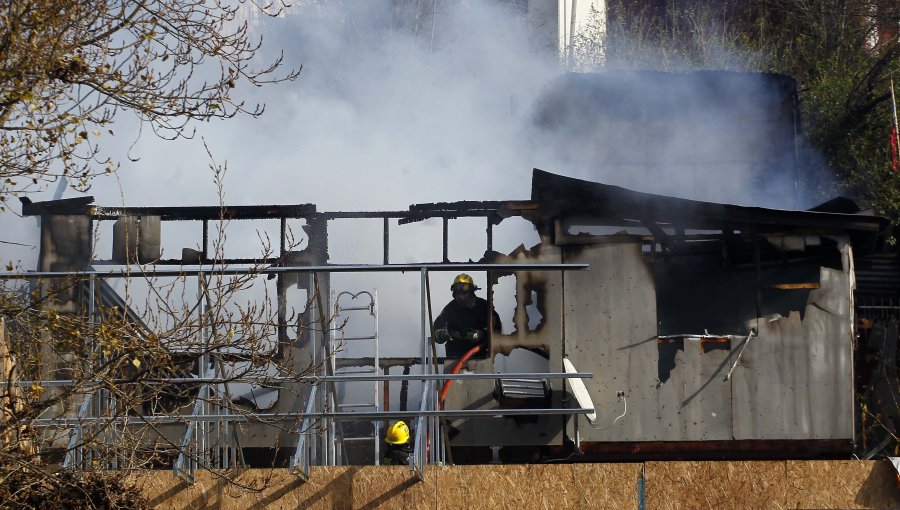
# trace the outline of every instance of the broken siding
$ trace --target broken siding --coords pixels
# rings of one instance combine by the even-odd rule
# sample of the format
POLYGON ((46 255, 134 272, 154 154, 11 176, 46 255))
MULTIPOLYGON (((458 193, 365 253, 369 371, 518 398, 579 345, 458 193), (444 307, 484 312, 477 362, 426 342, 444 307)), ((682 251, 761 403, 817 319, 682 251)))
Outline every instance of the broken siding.
MULTIPOLYGON (((788 311, 788 318, 749 320, 739 329, 746 331, 756 326, 760 334, 750 342, 731 381, 725 378, 744 342, 707 343, 700 335, 657 338, 657 309, 677 298, 710 315, 733 304, 726 292, 698 294, 688 278, 679 278, 682 293, 674 293, 669 281, 667 300, 656 298, 654 275, 642 256, 640 242, 567 247, 565 262, 591 264, 590 272, 565 274, 565 352, 579 370, 593 370, 594 378, 585 382, 599 414, 594 429, 584 417, 579 417, 578 431, 582 441, 675 441, 753 439, 836 439, 852 437, 852 368, 851 363, 852 293, 849 246, 842 243, 839 251, 844 270, 818 266, 818 288, 809 292, 802 319, 799 310, 788 311), (629 411, 613 425, 613 421, 625 408, 615 395, 618 390, 625 391, 629 411)), ((787 273, 804 275, 805 281, 819 259, 761 270, 762 281, 780 281, 787 273)), ((797 298, 785 296, 761 293, 760 309, 782 309, 797 298)), ((754 272, 743 269, 735 273, 721 272, 726 287, 742 280, 747 288, 754 272)), ((754 316, 749 306, 742 306, 746 319, 754 316)))
MULTIPOLYGON (((559 272, 535 271, 516 272, 516 309, 514 313, 515 331, 510 335, 493 334, 491 340, 491 355, 486 359, 468 361, 467 369, 477 373, 492 373, 499 370, 494 361, 498 354, 509 355, 514 349, 524 348, 549 356, 550 371, 563 372, 559 338, 562 331, 561 277, 559 272), (526 309, 532 290, 537 292, 537 307, 543 317, 540 325, 533 330, 528 325, 528 313, 526 309)), ((521 419, 503 418, 451 420, 451 425, 457 430, 451 433, 452 446, 504 446, 546 444, 562 444, 564 418, 559 416, 542 415, 521 419)), ((454 382, 448 393, 444 409, 494 409, 499 406, 493 395, 495 381, 491 380, 459 380, 454 382)), ((561 249, 545 242, 529 250, 520 247, 509 255, 494 254, 489 263, 561 263, 561 249)), ((562 380, 550 380, 553 391, 549 407, 562 408, 562 380)), ((503 276, 494 273, 493 277, 503 276)))
POLYGON ((657 359, 655 295, 652 274, 641 254, 641 244, 636 242, 567 248, 565 252, 565 263, 587 263, 592 266, 590 272, 564 273, 565 330, 564 334, 565 352, 579 371, 593 371, 594 377, 584 381, 597 409, 597 425, 606 430, 592 428, 584 417, 578 417, 578 429, 583 441, 629 441, 650 438, 678 437, 671 430, 677 421, 677 409, 664 404, 660 406, 659 389, 656 383, 656 367, 657 359), (623 406, 616 397, 616 391, 626 392, 629 412, 613 426, 608 426, 622 411, 623 406))
POLYGON ((731 394, 722 372, 729 350, 702 350, 699 337, 688 337, 664 344, 657 340, 656 293, 651 269, 641 255, 641 243, 597 245, 566 251, 566 262, 591 264, 591 272, 566 274, 566 352, 579 370, 582 365, 593 369, 594 378, 585 381, 598 412, 596 429, 583 417, 579 417, 579 433, 583 441, 663 441, 731 439, 731 394), (612 421, 625 410, 625 404, 617 399, 616 393, 625 390, 628 412, 612 426, 612 421), (668 368, 664 381, 660 375, 661 354, 674 366, 668 368))
POLYGON ((723 349, 705 349, 699 337, 689 337, 684 340, 684 362, 681 376, 684 386, 684 399, 679 402, 679 410, 684 426, 682 440, 725 440, 732 439, 732 401, 729 383, 723 379, 728 369, 727 365, 730 351, 723 349))
POLYGON ((843 270, 821 268, 819 289, 811 291, 803 319, 797 311, 786 317, 756 320, 759 337, 753 339, 744 352, 732 379, 734 398, 734 439, 837 439, 853 437, 852 341, 853 328, 851 248, 843 242, 840 251, 845 262, 843 270))

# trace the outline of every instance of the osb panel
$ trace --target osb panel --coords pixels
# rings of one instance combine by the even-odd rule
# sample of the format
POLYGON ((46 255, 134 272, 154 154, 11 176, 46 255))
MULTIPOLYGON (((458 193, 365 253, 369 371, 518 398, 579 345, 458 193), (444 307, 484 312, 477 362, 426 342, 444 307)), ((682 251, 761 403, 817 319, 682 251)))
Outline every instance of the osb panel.
POLYGON ((896 472, 888 461, 824 461, 810 462, 788 461, 787 466, 787 504, 788 508, 809 509, 895 509, 900 508, 900 491, 897 486, 896 472))
MULTIPOLYGON (((355 468, 352 478, 352 510, 359 510, 377 509, 382 510, 407 510, 428 507, 433 509, 438 485, 433 470, 438 468, 429 468, 426 472, 425 480, 421 481, 406 466, 384 466, 378 467, 355 468)), ((334 507, 338 508, 351 508, 349 507, 334 507)))
MULTIPOLYGON (((250 489, 228 485, 208 471, 198 471, 195 485, 186 485, 167 471, 138 472, 132 475, 154 508, 246 510, 280 509, 351 510, 433 508, 443 510, 478 508, 516 509, 637 509, 641 464, 547 464, 543 465, 457 466, 427 468, 423 483, 403 466, 357 467, 312 467, 310 481, 303 484, 286 470, 253 469, 241 474, 236 481, 250 489)), ((683 509, 814 509, 877 509, 900 508, 900 494, 893 469, 887 462, 863 461, 761 462, 649 462, 644 465, 646 510, 683 509)))
POLYGON ((355 468, 337 467, 312 467, 309 483, 301 483, 297 477, 282 469, 270 470, 256 469, 245 472, 237 477, 237 484, 229 484, 209 471, 197 471, 195 484, 189 485, 176 478, 171 472, 155 471, 148 473, 134 473, 133 478, 144 493, 153 508, 193 510, 197 509, 248 510, 303 508, 314 510, 339 509, 350 509, 352 490, 352 475, 355 468))
POLYGON ((638 463, 630 464, 573 464, 574 484, 577 504, 572 508, 601 508, 626 510, 639 508, 638 499, 638 482, 641 475, 642 465, 638 463))
POLYGON ((440 510, 448 510, 480 508, 520 510, 528 508, 561 510, 579 508, 586 508, 580 501, 581 496, 575 482, 572 465, 486 465, 482 466, 454 466, 430 469, 426 473, 426 477, 435 476, 438 489, 436 508, 440 510))
POLYGON ((752 462, 646 462, 646 510, 695 509, 784 509, 785 487, 785 462, 758 461, 752 462))

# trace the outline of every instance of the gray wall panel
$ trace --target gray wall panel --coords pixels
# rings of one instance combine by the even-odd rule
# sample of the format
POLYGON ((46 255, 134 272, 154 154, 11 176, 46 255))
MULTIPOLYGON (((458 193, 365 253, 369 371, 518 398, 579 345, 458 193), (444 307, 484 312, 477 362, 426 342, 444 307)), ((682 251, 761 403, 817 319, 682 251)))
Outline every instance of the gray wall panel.
MULTIPOLYGON (((757 321, 759 334, 745 350, 733 376, 734 394, 733 412, 735 439, 837 439, 853 437, 852 340, 853 321, 850 271, 822 268, 820 276, 821 288, 811 291, 803 320, 798 312, 791 313, 789 317, 757 321)), ((849 255, 849 247, 844 245, 842 251, 849 255)))
POLYGON ((723 379, 727 369, 726 364, 729 350, 702 350, 700 338, 690 338, 685 340, 685 356, 689 362, 685 364, 685 397, 680 403, 685 424, 687 440, 725 440, 732 439, 731 393, 730 384, 723 379))
MULTIPOLYGON (((566 250, 564 263, 591 263, 591 271, 565 273, 565 351, 577 369, 594 373, 593 379, 584 381, 598 410, 597 428, 593 428, 584 417, 578 418, 581 438, 586 441, 630 441, 651 438, 664 439, 678 437, 677 400, 660 400, 657 380, 656 301, 652 272, 642 257, 640 243, 624 243, 583 246, 566 250), (626 391, 629 412, 614 425, 609 424, 623 411, 623 404, 615 397, 618 390, 626 391)), ((674 391, 673 399, 684 390, 666 388, 663 392, 674 391)))

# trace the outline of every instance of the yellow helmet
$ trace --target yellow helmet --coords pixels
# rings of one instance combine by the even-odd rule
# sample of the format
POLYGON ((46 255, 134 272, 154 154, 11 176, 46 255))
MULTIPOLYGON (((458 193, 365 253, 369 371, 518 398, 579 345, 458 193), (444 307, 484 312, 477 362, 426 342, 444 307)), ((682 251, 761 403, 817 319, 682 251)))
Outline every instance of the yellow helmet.
POLYGON ((388 427, 385 441, 390 444, 404 444, 409 440, 410 432, 406 423, 402 421, 398 421, 388 427))
POLYGON ((456 276, 451 287, 451 291, 454 293, 459 291, 468 292, 473 292, 479 289, 470 275, 463 273, 456 276))

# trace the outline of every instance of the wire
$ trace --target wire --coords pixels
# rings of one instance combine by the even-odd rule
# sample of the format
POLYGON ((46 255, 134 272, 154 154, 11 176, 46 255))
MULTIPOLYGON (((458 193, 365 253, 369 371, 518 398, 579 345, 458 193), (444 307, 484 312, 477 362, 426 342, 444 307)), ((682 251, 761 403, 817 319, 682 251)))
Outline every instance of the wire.
POLYGON ((627 414, 627 398, 623 395, 619 398, 624 405, 624 409, 622 413, 613 420, 608 426, 604 427, 598 427, 593 424, 589 422, 595 430, 606 430, 612 427, 616 422, 627 414))
POLYGON ((756 334, 756 330, 751 328, 751 331, 747 337, 736 357, 735 361, 726 375, 724 379, 725 381, 729 380, 736 367, 740 360, 745 348, 746 348, 750 341, 756 334))

